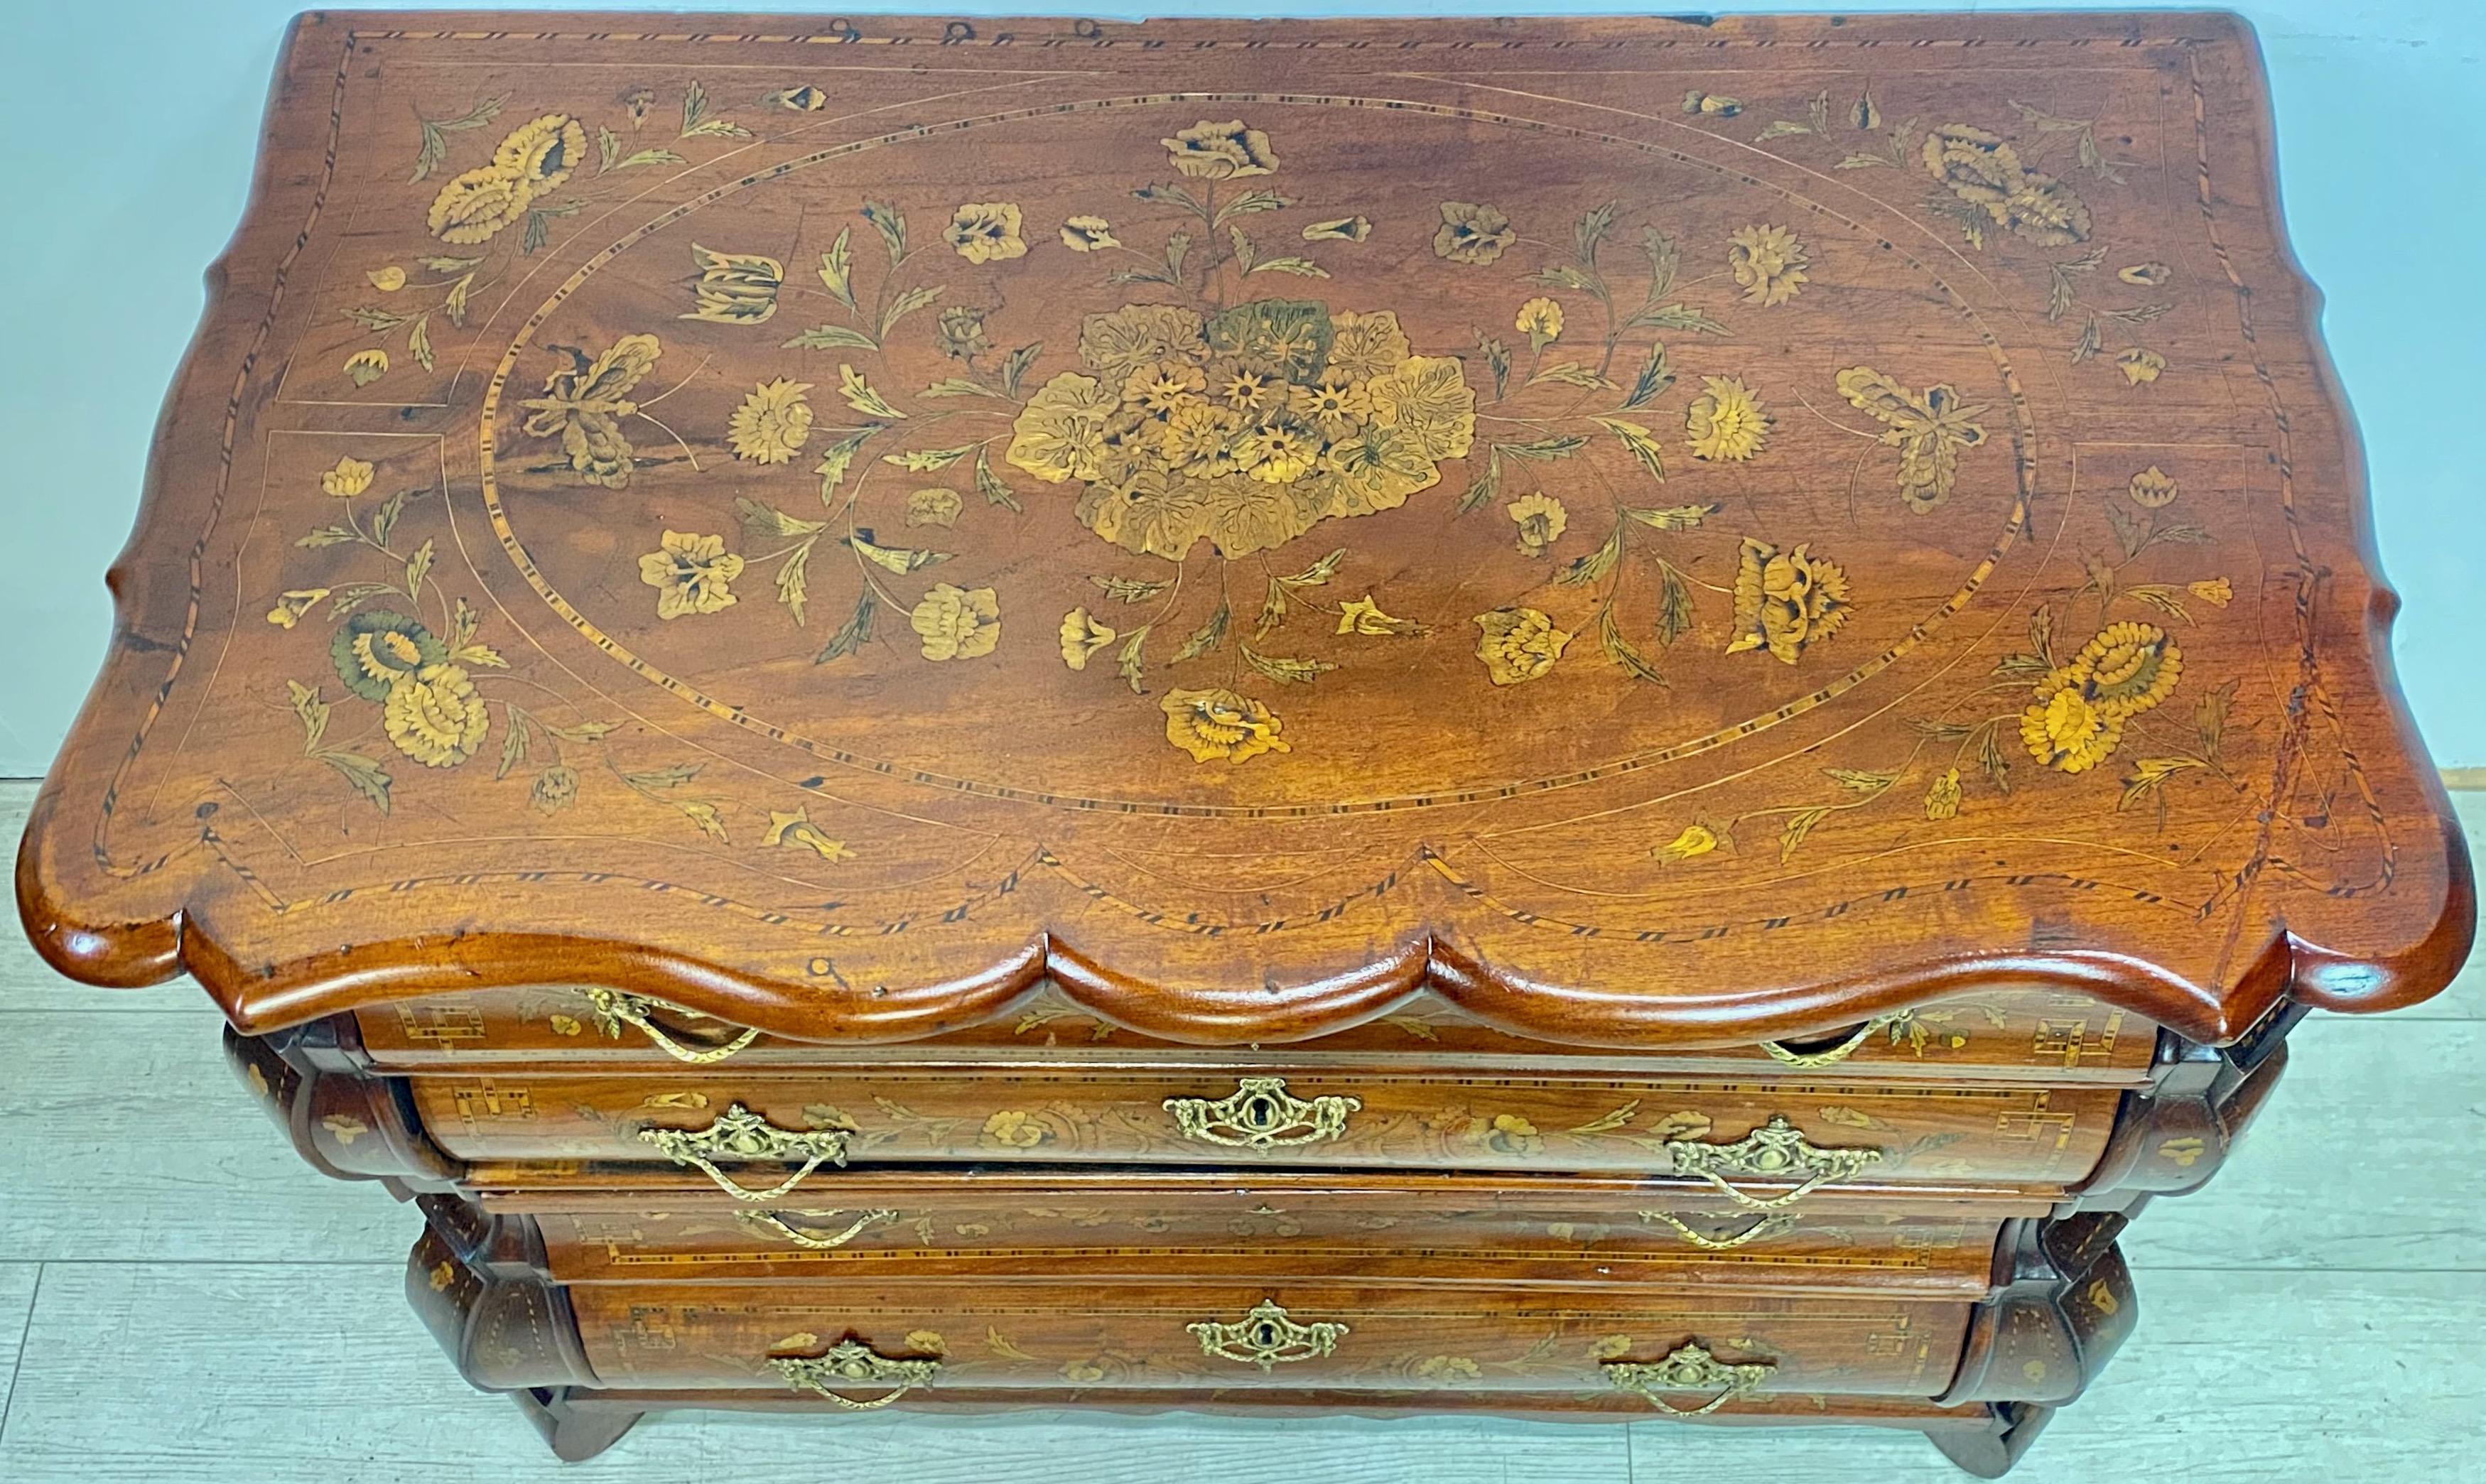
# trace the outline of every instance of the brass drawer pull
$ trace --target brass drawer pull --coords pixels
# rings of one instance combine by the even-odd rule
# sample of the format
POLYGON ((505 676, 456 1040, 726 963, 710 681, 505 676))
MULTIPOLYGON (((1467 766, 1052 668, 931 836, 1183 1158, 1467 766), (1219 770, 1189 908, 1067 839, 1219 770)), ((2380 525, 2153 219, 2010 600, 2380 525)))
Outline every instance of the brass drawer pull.
POLYGON ((761 1202, 777 1199, 790 1193, 824 1162, 843 1166, 848 1134, 841 1129, 795 1131, 779 1129, 736 1101, 704 1129, 694 1131, 661 1128, 642 1129, 638 1137, 677 1164, 702 1170, 726 1193, 743 1201, 761 1202), (736 1162, 802 1160, 801 1168, 768 1190, 754 1190, 737 1183, 713 1162, 719 1159, 736 1162))
POLYGON ((1199 1339, 1203 1355, 1258 1366, 1266 1374, 1276 1363, 1289 1363, 1331 1356, 1338 1341, 1350 1332, 1344 1323, 1322 1321, 1306 1324, 1293 1320, 1274 1300, 1264 1298, 1237 1323, 1203 1321, 1185 1326, 1187 1332, 1199 1339))
POLYGON ((1816 1148, 1782 1115, 1775 1114, 1735 1143, 1712 1143, 1690 1140, 1669 1140, 1667 1144, 1675 1172, 1698 1175, 1747 1209, 1769 1211, 1788 1206, 1826 1183, 1850 1178, 1884 1157, 1880 1148, 1816 1148), (1772 1197, 1753 1196, 1729 1182, 1727 1176, 1801 1182, 1792 1190, 1772 1197))
POLYGON ((1786 1065, 1804 1069, 1814 1069, 1834 1065, 1845 1059, 1864 1045, 1875 1033, 1909 1017, 1914 1012, 1900 1011, 1872 1018, 1866 1021, 1842 1042, 1829 1049, 1808 1053, 1796 1052, 1775 1039, 1758 1042, 1759 1047, 1773 1058, 1786 1065))
POLYGON ((1639 1213, 1643 1222, 1664 1224, 1688 1244, 1705 1250, 1727 1250, 1784 1232, 1795 1225, 1795 1217, 1780 1214, 1761 1215, 1740 1231, 1726 1237, 1712 1237, 1699 1232, 1672 1215, 1662 1211, 1645 1210, 1639 1213))
POLYGON ((1710 1415, 1736 1398, 1754 1391, 1776 1367, 1770 1362, 1722 1362, 1698 1343, 1686 1343, 1656 1362, 1608 1361, 1602 1364, 1611 1386, 1642 1396, 1663 1412, 1681 1416, 1697 1416, 1710 1415), (1696 1392, 1715 1389, 1719 1393, 1696 1409, 1677 1408, 1666 1401, 1660 1392, 1696 1392))
POLYGON ((942 1363, 936 1359, 894 1359, 880 1356, 859 1341, 847 1339, 817 1358, 772 1358, 768 1363, 794 1388, 814 1391, 847 1411, 867 1411, 887 1407, 915 1388, 932 1386, 942 1363), (869 1401, 855 1401, 833 1390, 832 1387, 894 1387, 887 1394, 869 1401))
POLYGON ((824 1250, 841 1248, 872 1225, 898 1220, 902 1213, 892 1208, 863 1211, 842 1231, 796 1225, 784 1219, 786 1214, 827 1220, 845 1214, 842 1210, 779 1212, 771 1211, 733 1211, 735 1223, 757 1233, 811 1250, 824 1250))
POLYGON ((1284 1078, 1272 1077, 1240 1077, 1237 1091, 1223 1099, 1169 1098, 1162 1105, 1173 1116, 1183 1137, 1227 1146, 1257 1149, 1307 1144, 1340 1137, 1347 1115, 1363 1107, 1354 1096, 1320 1095, 1307 1101, 1287 1093, 1284 1078))
POLYGON ((724 1061, 750 1046, 761 1032, 747 1029, 732 1042, 709 1048, 696 1048, 677 1041, 651 1020, 649 1011, 662 1010, 689 1016, 699 1013, 662 1001, 597 987, 582 989, 599 1028, 607 1037, 618 1038, 624 1025, 637 1029, 668 1055, 689 1064, 705 1065, 724 1061))

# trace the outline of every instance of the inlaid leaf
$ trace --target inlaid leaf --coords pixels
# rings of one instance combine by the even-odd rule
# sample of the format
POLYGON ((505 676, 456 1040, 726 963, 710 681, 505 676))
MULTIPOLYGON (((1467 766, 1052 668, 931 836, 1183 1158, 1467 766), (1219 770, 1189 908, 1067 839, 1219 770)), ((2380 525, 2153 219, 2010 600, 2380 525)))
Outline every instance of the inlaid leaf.
POLYGON ((945 468, 980 449, 979 445, 970 444, 947 449, 906 451, 882 455, 883 462, 913 472, 925 472, 945 468))
POLYGON ((1143 645, 1153 625, 1143 625, 1127 638, 1118 655, 1118 672, 1134 694, 1145 694, 1142 683, 1145 675, 1145 666, 1143 660, 1143 645))
POLYGON ((853 409, 869 417, 903 420, 907 415, 893 406, 850 365, 841 364, 842 394, 853 409))
POLYGON ((1698 528, 1707 517, 1723 510, 1723 504, 1712 503, 1703 505, 1691 505, 1667 508, 1629 508, 1624 512, 1638 522, 1663 531, 1681 531, 1698 528))
POLYGON ((822 664, 854 652, 870 639, 877 603, 875 591, 868 585, 859 593, 855 608, 847 621, 837 630, 814 659, 814 664, 822 664))
POLYGON ((337 770, 355 790, 370 801, 384 814, 390 812, 392 777, 378 761, 359 754, 340 751, 329 751, 318 754, 319 759, 337 770))
POLYGON ((776 577, 776 589, 779 601, 784 605, 798 627, 806 625, 808 590, 808 563, 813 548, 813 542, 806 541, 793 549, 779 567, 776 577))
POLYGON ((1090 581, 1113 598, 1125 603, 1135 603, 1162 593, 1171 584, 1166 581, 1146 581, 1112 575, 1091 575, 1090 581))
POLYGON ((1339 668, 1333 662, 1264 655, 1259 653, 1247 645, 1238 645, 1238 650, 1244 660, 1257 672, 1280 683, 1309 683, 1324 672, 1339 668))
POLYGON ((1590 419, 1614 434, 1635 457, 1651 477, 1661 481, 1666 479, 1663 452, 1659 442, 1646 426, 1619 418, 1598 417, 1590 419))
POLYGON ((890 546, 877 543, 869 528, 863 528, 847 536, 844 542, 868 561, 892 572, 903 574, 951 560, 953 553, 914 548, 890 546))
POLYGON ((1018 347, 1009 352, 1003 364, 1001 375, 1002 388, 1008 396, 1016 397, 1027 372, 1033 366, 1042 347, 1042 342, 1036 342, 1018 347))
POLYGON ((680 138, 719 137, 751 138, 751 130, 723 118, 707 114, 708 99, 703 85, 695 79, 686 86, 683 109, 683 124, 680 138))
POLYGON ((1494 453, 1533 461, 1549 461, 1572 455, 1587 446, 1588 440, 1584 435, 1571 434, 1553 436, 1527 442, 1494 444, 1494 453))
POLYGON ((1287 256, 1259 261, 1247 271, 1252 273, 1272 272, 1314 278, 1327 278, 1331 276, 1326 269, 1310 260, 1297 256, 1287 256))
POLYGON ((1797 811, 1789 817, 1782 832, 1780 841, 1780 860, 1782 865, 1802 846, 1812 831, 1831 811, 1829 807, 1815 807, 1797 811))
POLYGON ((851 283, 852 256, 850 228, 842 228, 829 250, 821 255, 818 275, 827 290, 850 310, 858 309, 851 283))
POLYGON ((824 324, 804 331, 784 343, 782 347, 815 349, 846 348, 878 349, 878 344, 872 337, 861 331, 843 325, 824 324))
POLYGON ((977 490, 991 505, 1016 511, 1024 510, 1022 505, 1008 485, 991 469, 986 451, 979 448, 974 474, 977 490))
POLYGON ((824 504, 832 503, 836 491, 844 478, 863 444, 883 428, 878 425, 870 425, 857 429, 825 450, 822 459, 815 471, 821 479, 820 497, 824 504))
POLYGON ((471 289, 476 276, 469 271, 453 283, 442 300, 442 312, 454 325, 464 326, 471 289))
POLYGON ((867 201, 860 212, 880 234, 893 267, 902 262, 908 254, 906 220, 902 210, 892 205, 867 201))
POLYGON ((978 397, 1000 399, 1006 399, 1001 392, 984 384, 962 377, 952 376, 927 386, 918 395, 927 398, 949 398, 968 397, 978 397))
POLYGON ((1565 361, 1542 367, 1530 379, 1530 384, 1552 382, 1587 389, 1615 389, 1616 383, 1596 371, 1581 363, 1565 361))
POLYGON ((1651 344, 1648 356, 1636 375, 1631 389, 1622 404, 1626 410, 1644 405, 1671 387, 1674 378, 1671 369, 1667 347, 1661 341, 1651 344))
POLYGON ((903 316, 926 306, 938 298, 943 289, 937 284, 909 289, 894 297, 880 317, 879 334, 885 341, 893 326, 903 316))
POLYGON ((1209 618, 1186 640, 1172 657, 1170 663, 1181 663, 1212 650, 1225 640, 1230 620, 1230 609, 1223 596, 1209 618))
POLYGON ((757 536, 798 536, 810 535, 825 529, 825 523, 801 519, 784 510, 745 497, 737 497, 733 507, 746 528, 757 536))
POLYGON ((1839 768, 1825 768, 1823 773, 1846 790, 1866 794, 1877 794, 1893 785, 1899 777, 1898 773, 1839 768))
POLYGON ((421 588, 434 563, 434 542, 428 537, 405 562, 406 590, 410 598, 419 596, 421 588))
POLYGON ((1504 341, 1478 333, 1478 341, 1479 352, 1485 359, 1493 378, 1496 398, 1500 399, 1507 394, 1510 361, 1508 349, 1504 341))
POLYGON ((1662 570, 1659 599, 1657 633, 1661 644, 1671 646, 1692 629, 1695 619, 1689 589, 1673 566, 1668 565, 1662 570))
POLYGON ((1500 450, 1490 450, 1484 469, 1474 477, 1456 504, 1454 513, 1463 515, 1492 501, 1499 493, 1503 474, 1500 450))
POLYGON ((429 334, 428 313, 415 316, 411 322, 406 341, 407 350, 428 372, 435 369, 435 359, 429 334))
POLYGON ((306 736, 304 750, 306 755, 316 752, 324 735, 333 708, 321 699, 318 690, 290 679, 287 683, 290 705, 305 728, 306 736))
POLYGON ((1599 634, 1602 646, 1608 658, 1636 678, 1664 686, 1668 683, 1662 673, 1636 648, 1623 637, 1613 610, 1610 606, 1601 617, 1599 634))
POLYGON ((1347 548, 1341 547, 1333 550, 1302 571, 1275 580, 1291 587, 1324 585, 1335 575, 1347 553, 1347 548))
POLYGON ((1611 571, 1620 557, 1622 549, 1622 529, 1618 524, 1603 543, 1591 553, 1573 560, 1559 570, 1554 580, 1558 585, 1576 586, 1597 581, 1611 571))
POLYGON ((508 94, 484 97, 462 115, 448 119, 434 120, 417 116, 420 132, 418 156, 408 183, 421 182, 444 161, 449 146, 448 135, 483 126, 497 117, 507 102, 508 94))

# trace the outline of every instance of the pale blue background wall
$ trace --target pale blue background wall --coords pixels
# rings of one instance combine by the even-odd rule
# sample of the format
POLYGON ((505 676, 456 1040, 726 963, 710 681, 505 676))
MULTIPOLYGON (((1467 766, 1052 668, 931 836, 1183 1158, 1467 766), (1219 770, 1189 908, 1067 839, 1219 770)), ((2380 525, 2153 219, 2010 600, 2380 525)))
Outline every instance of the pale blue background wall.
MULTIPOLYGON (((98 578, 129 529, 153 416, 202 307, 201 271, 222 247, 243 205, 262 100, 290 5, 284 0, 0 0, 0 77, 7 79, 10 140, 0 215, 0 498, 8 556, 0 565, 0 777, 41 773, 74 714, 109 637, 109 605, 98 578)), ((2486 380, 2486 0, 2257 0, 2238 6, 2258 26, 2275 81, 2282 187, 2296 248, 2330 301, 2324 327, 2366 437, 2385 567, 2407 598, 2396 644, 2404 683, 2439 763, 2486 766, 2486 666, 2478 662, 2481 596, 2486 594, 2486 462, 2478 451, 2486 380)), ((1635 9, 1582 0, 1569 4, 1178 4, 1155 8, 1195 14, 1498 14, 1635 9)), ((1838 4, 1709 2, 1710 11, 1994 10, 1935 0, 1838 4)), ((605 0, 608 9, 805 10, 796 0, 640 7, 605 0)), ((945 14, 1024 14, 1046 7, 949 1, 924 8, 945 14)), ((1150 7, 1105 4, 1069 13, 1135 19, 1150 7)), ((2064 0, 2056 9, 2134 10, 2133 0, 2064 0)), ((507 9, 564 8, 498 0, 507 9)))

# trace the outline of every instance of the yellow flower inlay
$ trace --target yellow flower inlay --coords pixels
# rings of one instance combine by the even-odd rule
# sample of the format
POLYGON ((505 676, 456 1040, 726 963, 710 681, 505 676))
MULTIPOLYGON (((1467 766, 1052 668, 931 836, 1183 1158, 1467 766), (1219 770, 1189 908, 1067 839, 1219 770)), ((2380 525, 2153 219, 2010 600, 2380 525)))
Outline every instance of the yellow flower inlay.
POLYGON ((1481 629, 1477 651, 1494 684, 1502 686, 1515 685, 1540 677, 1549 672, 1574 635, 1556 627, 1548 615, 1530 607, 1498 609, 1476 617, 1473 621, 1481 629))
POLYGON ((1117 630, 1094 619, 1084 605, 1071 610, 1064 618, 1060 629, 1061 652, 1065 664, 1073 671, 1084 670, 1091 656, 1119 637, 1117 630))
POLYGON ((1718 847, 1721 838, 1707 826, 1696 822, 1686 826, 1671 841, 1654 848, 1651 854, 1666 862, 1678 862, 1708 854, 1718 847))
POLYGON ((1066 220, 1061 231, 1061 239, 1065 246, 1076 252, 1092 252, 1122 245, 1115 235, 1107 219, 1094 216, 1074 216, 1066 220))
POLYGON ((1549 297, 1540 296, 1529 299, 1519 308, 1514 327, 1529 338, 1532 347, 1539 350, 1558 340, 1562 332, 1564 320, 1563 312, 1559 302, 1549 297))
POLYGON ((1705 461, 1743 461, 1751 458, 1765 447, 1773 421, 1753 392, 1738 378, 1703 376, 1703 393, 1688 406, 1686 425, 1692 455, 1705 461))
POLYGON ((1222 760, 1238 763, 1269 752, 1285 753, 1292 749, 1280 735, 1283 722, 1260 702, 1226 689, 1172 689, 1161 701, 1168 740, 1200 762, 1222 760))
POLYGON ((1019 1110, 1004 1110, 992 1113, 983 1125, 981 1136, 982 1142, 999 1147, 1018 1149, 1033 1148, 1044 1142, 1050 1136, 1050 1129, 1034 1114, 1019 1110))
POLYGON ((383 701, 383 729, 401 754, 428 767, 453 767, 472 756, 485 736, 489 718, 483 702, 463 670, 451 664, 431 664, 393 683, 383 701))
POLYGON ((394 263, 381 268, 366 272, 366 278, 377 291, 385 293, 397 291, 404 287, 407 277, 402 267, 394 263))
POLYGON ((1923 816, 1930 821, 1947 820, 1956 817, 1962 802, 1963 792, 1960 770, 1954 765, 1939 776, 1929 787, 1923 803, 1923 816))
POLYGON ((965 590, 944 583, 935 585, 910 613, 910 624, 920 637, 923 657, 935 661, 980 657, 991 653, 998 644, 1001 625, 996 591, 989 588, 965 590))
POLYGON ((320 476, 322 491, 332 497, 349 499, 359 496, 369 489, 374 478, 374 466, 370 462, 345 456, 320 476))
POLYGON ((2024 742, 2036 761, 2066 773, 2084 772, 2110 756, 2119 744, 2125 721, 2158 706, 2172 691, 2181 673, 2181 654, 2170 636, 2158 625, 2128 620, 2108 625, 2084 646, 2071 662, 2051 672, 2033 688, 2032 702, 2022 713, 2020 728, 2024 742))
POLYGON ((284 591, 273 608, 266 615, 266 621, 286 629, 291 629, 308 611, 328 595, 331 590, 323 587, 304 590, 291 590, 284 591))
POLYGON ((356 387, 367 386, 389 371, 390 357, 384 349, 373 347, 355 352, 347 357, 343 368, 349 380, 356 387))
POLYGON ((1019 206, 1006 202, 966 204, 957 207, 946 232, 946 238, 959 255, 973 264, 1016 259, 1024 256, 1028 248, 1021 234, 1022 215, 1019 206))
POLYGON ((666 531, 662 534, 659 551, 643 555, 638 562, 642 582, 658 590, 657 616, 666 621, 688 615, 715 614, 737 601, 728 585, 742 572, 745 559, 726 551, 723 536, 666 531))
POLYGON ((1729 234, 1728 265, 1737 284, 1743 288, 1746 301, 1759 307, 1775 306, 1790 300, 1808 280, 1809 253, 1797 234, 1785 229, 1768 225, 1750 225, 1729 234))
POLYGON ((1280 165, 1267 135, 1237 121, 1216 122, 1204 120, 1161 141, 1174 166, 1185 176, 1212 179, 1269 175, 1280 165))
POLYGON ((806 397, 812 385, 781 377, 761 384, 746 396, 730 419, 728 440, 737 458, 764 465, 786 464, 805 446, 814 425, 814 415, 806 397))
POLYGON ((2160 508, 2171 503, 2181 490, 2178 482, 2153 464, 2132 477, 2128 485, 2128 493, 2135 503, 2146 508, 2160 508))
POLYGON ((2193 596, 2217 608, 2224 608, 2234 598, 2234 590, 2228 577, 2221 576, 2190 583, 2187 590, 2193 596))
POLYGON ((693 286, 695 309, 681 318, 727 324, 760 324, 775 315, 785 273, 781 261, 761 255, 716 252, 693 242, 690 253, 701 275, 693 286))
POLYGON ((2136 346, 2127 348, 2117 356, 2115 363, 2127 378, 2128 385, 2139 386, 2155 382, 2167 368, 2168 362, 2164 356, 2148 348, 2136 346))
POLYGON ((1336 632, 1340 635, 1353 634, 1375 636, 1414 633, 1418 627, 1414 622, 1390 616, 1378 607, 1368 592, 1363 597, 1341 605, 1336 632))
POLYGON ((1522 496, 1505 507, 1505 511, 1518 527, 1517 547, 1524 556, 1541 557, 1565 530, 1567 518, 1563 506, 1558 500, 1539 492, 1522 496))
POLYGON ((1783 554, 1771 544, 1748 537, 1741 544, 1734 592, 1735 637, 1724 651, 1730 654, 1764 647, 1781 662, 1793 665, 1808 645, 1828 640, 1844 624, 1849 610, 1845 573, 1835 562, 1810 557, 1809 542, 1783 554))
POLYGON ((1498 261, 1518 236, 1505 214, 1491 206, 1458 202, 1442 202, 1439 207, 1441 222, 1432 240, 1436 256, 1456 263, 1484 266, 1498 261))

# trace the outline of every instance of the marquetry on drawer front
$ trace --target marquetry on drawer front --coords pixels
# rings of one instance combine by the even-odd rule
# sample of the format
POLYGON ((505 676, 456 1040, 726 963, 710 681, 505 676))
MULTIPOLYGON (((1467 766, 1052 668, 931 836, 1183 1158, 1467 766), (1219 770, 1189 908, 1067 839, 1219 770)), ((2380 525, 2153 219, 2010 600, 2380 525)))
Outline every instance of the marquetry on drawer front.
POLYGON ((2091 1168, 2107 1140, 2121 1092, 2113 1088, 2010 1086, 1938 1087, 1779 1079, 1607 1081, 1365 1073, 1281 1078, 1060 1071, 1007 1076, 888 1072, 843 1076, 693 1075, 660 1078, 565 1076, 412 1079, 413 1096, 429 1136, 451 1155, 469 1160, 654 1161, 702 1170, 734 1197, 764 1202, 834 1189, 839 1165, 973 1161, 1659 1171, 1687 1175, 1750 1210, 1782 1209, 1812 1191, 1853 1181, 2068 1184, 2091 1168))
POLYGON ((568 1291, 588 1363, 605 1387, 794 1388, 866 1407, 916 1389, 1090 1387, 1146 1389, 1304 1388, 1349 1390, 1629 1391, 1656 1411, 1720 1410, 1778 1392, 1932 1397, 1948 1386, 1964 1341, 1969 1305, 1894 1299, 1712 1295, 1697 1291, 1472 1293, 1417 1287, 1287 1283, 1276 1284, 1100 1285, 1002 1288, 842 1284, 679 1287, 583 1284, 568 1291))
POLYGON ((836 1203, 750 1206, 712 1195, 631 1204, 536 1193, 491 1201, 489 1213, 433 1198, 434 1223, 530 1222, 550 1277, 569 1283, 792 1280, 1026 1279, 1075 1271, 1082 1278, 1253 1278, 1276 1270, 1304 1280, 1404 1279, 1445 1283, 1763 1287, 1975 1300, 1988 1292, 1997 1232, 2009 1211, 2004 1202, 1912 1200, 1887 1193, 1817 1195, 1802 1209, 1756 1213, 1671 1183, 1529 1179, 1530 1190, 1465 1177, 1378 1176, 1360 1182, 1188 1182, 1157 1175, 1081 1183, 1013 1174, 995 1178, 854 1176, 835 1189, 836 1203))
MULTIPOLYGON (((415 1071, 551 1061, 652 1070, 706 1065, 833 1068, 857 1063, 994 1061, 1038 1054, 1055 1060, 1202 1062, 1220 1055, 1154 1041, 1105 1023, 1056 991, 1047 991, 998 1020, 901 1047, 807 1042, 761 1034, 647 997, 582 989, 489 990, 369 1007, 354 1012, 360 1040, 376 1067, 415 1071)), ((1749 1075, 1772 1069, 1814 1070, 1837 1064, 1872 1075, 1913 1078, 2022 1075, 2065 1082, 2139 1083, 2151 1063, 2156 1038, 2152 1024, 2081 995, 2027 988, 1983 991, 1885 1015, 1800 1041, 1640 1052, 1552 1045, 1505 1034, 1433 1003, 1288 1047, 1287 1055, 1308 1064, 1329 1059, 1412 1057, 1434 1060, 1610 1066, 1749 1075)))

